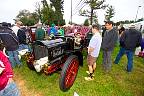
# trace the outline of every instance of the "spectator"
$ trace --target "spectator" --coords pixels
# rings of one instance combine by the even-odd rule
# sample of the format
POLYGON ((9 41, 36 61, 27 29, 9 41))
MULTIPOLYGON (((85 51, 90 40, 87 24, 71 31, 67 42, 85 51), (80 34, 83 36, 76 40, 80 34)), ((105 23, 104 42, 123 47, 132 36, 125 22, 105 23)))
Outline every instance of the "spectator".
POLYGON ((14 32, 9 28, 5 26, 1 27, 0 28, 0 37, 2 41, 6 48, 7 54, 8 52, 9 59, 11 63, 13 68, 16 66, 17 63, 19 68, 21 65, 22 65, 20 61, 19 61, 17 49, 18 49, 19 45, 18 39, 14 32))
POLYGON ((57 35, 64 36, 64 30, 61 26, 60 28, 59 26, 58 33, 57 35))
POLYGON ((88 55, 87 59, 88 67, 89 71, 85 71, 89 74, 89 77, 85 77, 85 80, 93 80, 94 78, 93 79, 93 74, 96 68, 96 60, 99 54, 100 49, 102 40, 102 38, 100 34, 99 27, 98 25, 93 25, 92 27, 92 31, 93 35, 90 41, 88 48, 88 55))
POLYGON ((22 22, 20 21, 16 21, 16 25, 12 27, 12 29, 16 35, 17 37, 18 29, 19 31, 21 24, 22 26, 22 22))
POLYGON ((12 78, 13 78, 13 74, 11 66, 9 61, 5 55, 3 54, 2 50, 3 48, 1 46, 1 43, 0 46, 2 49, 0 50, 0 96, 20 96, 20 93, 15 82, 14 82, 12 78))
MULTIPOLYGON (((141 50, 138 54, 139 57, 144 57, 144 49, 143 51, 144 47, 144 39, 143 37, 140 45, 141 49, 141 50)), ((135 50, 135 52, 136 52, 136 51, 135 50)))
POLYGON ((119 30, 119 37, 121 37, 121 36, 125 30, 124 26, 123 28, 122 26, 119 30))
POLYGON ((50 30, 48 31, 51 31, 47 34, 50 36, 56 36, 57 34, 57 29, 55 28, 55 24, 52 24, 50 30))
POLYGON ((136 48, 136 47, 140 46, 140 45, 142 38, 142 34, 138 31, 136 30, 134 25, 131 25, 129 30, 125 31, 122 35, 120 39, 120 43, 121 47, 119 52, 114 62, 116 64, 118 64, 122 56, 125 54, 127 55, 128 62, 127 63, 127 70, 126 68, 127 72, 131 72, 133 67, 133 58, 134 52, 136 48))
POLYGON ((18 31, 17 36, 18 36, 19 44, 19 50, 18 48, 19 52, 21 50, 27 49, 29 52, 31 50, 28 45, 26 41, 27 40, 26 35, 27 29, 25 27, 21 27, 18 31))
POLYGON ((144 47, 144 38, 142 38, 141 45, 141 51, 143 51, 144 47))
POLYGON ((45 37, 45 32, 42 28, 42 25, 40 23, 37 27, 35 34, 36 38, 35 36, 36 40, 43 40, 45 37))
POLYGON ((103 56, 103 66, 104 70, 106 73, 110 71, 111 69, 112 62, 111 59, 111 54, 117 41, 118 37, 118 33, 116 29, 114 28, 113 27, 113 22, 111 21, 106 21, 105 24, 106 30, 104 34, 104 36, 102 40, 102 44, 103 56))

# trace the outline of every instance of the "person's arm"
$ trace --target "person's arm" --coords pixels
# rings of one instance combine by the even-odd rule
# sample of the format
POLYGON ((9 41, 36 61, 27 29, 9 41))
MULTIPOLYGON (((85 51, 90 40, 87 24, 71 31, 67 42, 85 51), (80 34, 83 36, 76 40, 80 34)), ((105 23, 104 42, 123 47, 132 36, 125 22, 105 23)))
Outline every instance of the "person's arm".
POLYGON ((142 39, 142 35, 139 31, 139 34, 138 41, 136 47, 139 47, 141 45, 142 39))
POLYGON ((8 78, 12 78, 13 77, 13 73, 10 62, 9 62, 8 58, 4 55, 2 51, 0 52, 1 58, 0 59, 3 63, 5 67, 6 73, 7 71, 7 76, 8 78))
POLYGON ((90 53, 94 51, 94 48, 92 47, 88 47, 88 54, 92 54, 90 53))
POLYGON ((96 46, 96 42, 97 42, 96 38, 94 38, 92 37, 89 44, 88 49, 88 54, 91 54, 94 50, 96 46))

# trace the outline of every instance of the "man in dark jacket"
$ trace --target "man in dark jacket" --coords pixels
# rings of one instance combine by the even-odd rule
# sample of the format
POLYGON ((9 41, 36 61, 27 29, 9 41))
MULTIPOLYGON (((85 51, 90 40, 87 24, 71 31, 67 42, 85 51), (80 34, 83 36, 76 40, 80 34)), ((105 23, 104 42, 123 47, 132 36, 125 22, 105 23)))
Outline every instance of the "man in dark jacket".
POLYGON ((31 50, 28 45, 26 41, 27 37, 26 39, 26 34, 27 30, 26 27, 22 27, 18 30, 17 34, 19 42, 19 47, 18 51, 20 51, 26 49, 29 51, 31 50))
POLYGON ((114 48, 115 44, 117 41, 118 37, 118 33, 116 29, 116 28, 113 27, 113 22, 111 21, 106 21, 105 24, 106 30, 104 34, 104 36, 102 40, 102 44, 101 47, 103 51, 103 67, 105 72, 107 72, 111 70, 112 61, 111 60, 111 54, 114 48))
POLYGON ((18 39, 14 32, 9 28, 7 26, 3 26, 1 27, 0 28, 0 37, 6 48, 7 54, 8 52, 9 59, 11 63, 13 68, 16 66, 17 63, 19 67, 20 65, 21 67, 21 62, 19 61, 17 49, 18 49, 19 45, 18 39))
POLYGON ((17 33, 18 38, 19 42, 19 44, 27 44, 26 41, 26 31, 25 27, 23 27, 19 29, 17 33))
POLYGON ((116 64, 118 64, 120 59, 121 59, 121 58, 125 53, 127 56, 128 61, 127 64, 127 72, 131 72, 133 67, 133 58, 134 52, 136 48, 136 47, 140 46, 140 45, 142 38, 142 34, 138 31, 136 30, 134 25, 132 25, 131 24, 130 29, 126 30, 122 35, 120 39, 120 42, 121 48, 114 62, 116 64))

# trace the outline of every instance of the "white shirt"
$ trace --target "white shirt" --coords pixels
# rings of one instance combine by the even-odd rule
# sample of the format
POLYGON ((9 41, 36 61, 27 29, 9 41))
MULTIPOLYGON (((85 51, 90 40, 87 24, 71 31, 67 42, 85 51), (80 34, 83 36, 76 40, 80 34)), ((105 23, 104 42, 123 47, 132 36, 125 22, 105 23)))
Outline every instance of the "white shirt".
POLYGON ((91 47, 95 49, 89 54, 93 57, 98 57, 101 45, 102 41, 102 37, 99 32, 98 32, 94 34, 91 39, 88 47, 91 47))
POLYGON ((12 29, 16 35, 16 37, 19 29, 21 29, 17 26, 13 26, 12 29))

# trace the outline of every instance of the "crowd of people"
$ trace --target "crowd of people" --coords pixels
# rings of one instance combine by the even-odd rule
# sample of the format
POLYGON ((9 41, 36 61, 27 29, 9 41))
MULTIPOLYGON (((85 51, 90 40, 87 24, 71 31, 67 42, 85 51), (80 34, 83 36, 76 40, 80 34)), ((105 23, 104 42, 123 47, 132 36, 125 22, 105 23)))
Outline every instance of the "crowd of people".
POLYGON ((80 31, 81 29, 81 33, 84 34, 90 29, 87 27, 82 26, 66 27, 58 27, 53 24, 49 27, 45 28, 41 25, 43 24, 36 24, 36 26, 28 27, 22 25, 24 24, 20 21, 16 21, 15 25, 13 26, 11 26, 11 24, 4 22, 0 24, 0 82, 0 96, 20 96, 20 92, 16 84, 13 80, 13 68, 17 67, 20 68, 23 66, 23 65, 20 59, 20 51, 23 50, 27 49, 27 52, 31 52, 32 50, 31 46, 30 44, 35 40, 42 40, 46 39, 46 36, 48 36, 52 37, 58 35, 63 36, 66 34, 68 34, 80 31), (31 29, 34 28, 36 29, 31 29), (34 31, 34 35, 33 33, 34 31))
POLYGON ((127 57, 127 66, 126 71, 129 73, 131 73, 133 68, 133 58, 135 50, 137 47, 141 46, 141 52, 143 52, 143 45, 144 45, 142 37, 142 33, 135 29, 135 25, 132 24, 129 28, 130 29, 126 29, 123 27, 117 28, 113 26, 115 24, 111 21, 106 21, 105 24, 104 32, 103 32, 102 36, 98 34, 100 33, 98 25, 93 25, 92 28, 93 37, 91 39, 88 48, 88 54, 87 58, 88 68, 89 71, 87 71, 85 72, 89 74, 88 77, 85 77, 85 80, 92 80, 94 79, 94 75, 93 74, 96 68, 96 60, 99 54, 99 52, 101 47, 103 54, 103 62, 102 60, 103 69, 105 73, 109 73, 111 71, 112 63, 117 64, 118 64, 121 58, 125 53, 127 57), (120 49, 119 52, 116 57, 113 63, 112 60, 111 56, 115 46, 117 42, 118 41, 120 45, 120 49), (101 40, 102 37, 102 41, 101 40))
MULTIPOLYGON (((21 61, 20 60, 19 55, 19 51, 26 49, 27 49, 27 52, 31 52, 32 50, 29 43, 33 42, 33 40, 43 40, 48 36, 52 37, 57 35, 64 36, 67 34, 73 34, 77 33, 84 36, 91 30, 93 35, 91 39, 87 48, 88 48, 87 62, 88 66, 88 71, 85 71, 88 73, 88 77, 85 77, 85 80, 94 80, 94 73, 96 69, 96 62, 99 55, 100 49, 102 49, 103 55, 103 60, 102 62, 103 68, 106 73, 110 72, 112 65, 112 60, 111 56, 114 49, 115 45, 119 39, 120 48, 119 52, 116 57, 114 61, 115 64, 118 64, 122 56, 125 54, 127 55, 127 61, 128 59, 126 71, 131 72, 133 68, 133 58, 136 47, 141 46, 141 51, 143 51, 144 47, 144 39, 142 39, 142 33, 136 30, 134 25, 130 26, 129 29, 124 29, 126 28, 122 27, 119 29, 113 26, 114 23, 111 21, 107 21, 105 22, 103 35, 101 35, 100 26, 96 24, 97 25, 92 25, 92 27, 81 26, 65 27, 56 27, 55 24, 52 24, 51 27, 43 28, 41 24, 37 24, 34 36, 33 38, 32 34, 33 30, 27 27, 24 27, 22 22, 21 21, 17 21, 16 23, 17 24, 12 27, 10 27, 8 23, 3 22, 1 27, 0 25, 0 40, 3 42, 0 42, 0 82, 0 96, 20 96, 20 93, 16 85, 12 79, 13 75, 12 68, 15 68, 16 66, 21 67, 23 66, 21 61), (3 95, 5 94, 10 94, 8 95, 3 95)), ((78 36, 81 38, 79 35, 78 36)))
POLYGON ((27 49, 28 52, 31 52, 32 50, 30 44, 32 42, 36 40, 41 40, 48 39, 47 37, 59 36, 70 35, 74 36, 76 32, 76 34, 80 34, 80 36, 85 36, 86 33, 89 32, 90 28, 86 26, 59 26, 59 27, 54 24, 53 24, 50 26, 44 26, 41 24, 37 24, 33 26, 29 27, 23 26, 23 23, 20 21, 16 21, 16 24, 14 26, 10 26, 10 24, 5 22, 1 23, 0 29, 1 27, 0 34, 1 38, 0 38, 3 42, 5 46, 5 48, 7 52, 9 59, 13 68, 17 66, 20 67, 22 66, 22 64, 19 59, 20 59, 19 51, 20 52, 22 50, 27 49))

